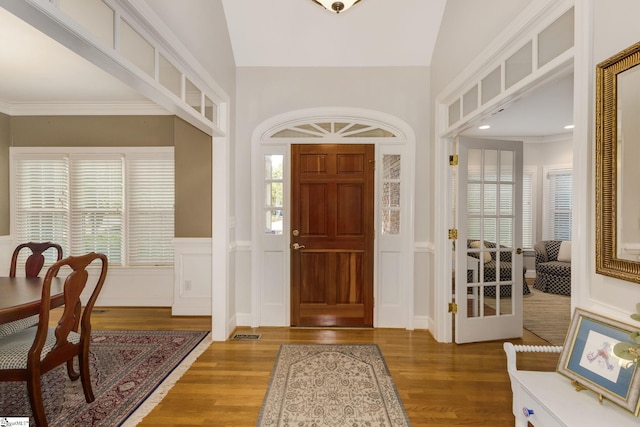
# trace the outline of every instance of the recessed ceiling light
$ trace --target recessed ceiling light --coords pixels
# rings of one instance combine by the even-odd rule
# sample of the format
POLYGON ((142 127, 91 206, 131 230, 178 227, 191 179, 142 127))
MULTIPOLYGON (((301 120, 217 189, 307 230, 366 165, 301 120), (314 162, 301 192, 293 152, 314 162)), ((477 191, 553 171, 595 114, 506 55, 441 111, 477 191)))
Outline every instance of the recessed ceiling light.
POLYGON ((566 129, 573 129, 574 127, 574 126, 572 123, 571 125, 567 125, 563 128, 566 129))
POLYGON ((489 129, 490 127, 490 125, 480 125, 478 129, 482 130, 489 129))

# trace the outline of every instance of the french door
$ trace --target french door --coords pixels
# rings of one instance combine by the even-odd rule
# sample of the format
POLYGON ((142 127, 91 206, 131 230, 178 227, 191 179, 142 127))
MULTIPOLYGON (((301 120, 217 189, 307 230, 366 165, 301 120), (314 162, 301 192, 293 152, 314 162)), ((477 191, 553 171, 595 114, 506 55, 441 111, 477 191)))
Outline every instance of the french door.
POLYGON ((456 220, 458 235, 455 247, 455 298, 458 309, 455 318, 455 342, 462 343, 522 337, 523 262, 521 253, 522 231, 522 182, 523 146, 521 141, 508 141, 466 138, 461 137, 458 146, 456 220))

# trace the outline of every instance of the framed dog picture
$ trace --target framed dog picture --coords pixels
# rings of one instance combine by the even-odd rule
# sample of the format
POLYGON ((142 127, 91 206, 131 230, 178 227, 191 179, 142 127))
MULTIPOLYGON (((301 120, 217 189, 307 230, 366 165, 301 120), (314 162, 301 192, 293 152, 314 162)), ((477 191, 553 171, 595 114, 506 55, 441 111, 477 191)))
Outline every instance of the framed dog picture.
POLYGON ((640 378, 638 374, 638 366, 630 361, 618 358, 613 352, 613 346, 619 342, 631 342, 629 336, 636 328, 618 321, 604 317, 576 307, 559 361, 557 371, 561 374, 571 379, 577 390, 585 389, 590 390, 598 394, 601 401, 605 398, 637 415, 639 414, 640 378))

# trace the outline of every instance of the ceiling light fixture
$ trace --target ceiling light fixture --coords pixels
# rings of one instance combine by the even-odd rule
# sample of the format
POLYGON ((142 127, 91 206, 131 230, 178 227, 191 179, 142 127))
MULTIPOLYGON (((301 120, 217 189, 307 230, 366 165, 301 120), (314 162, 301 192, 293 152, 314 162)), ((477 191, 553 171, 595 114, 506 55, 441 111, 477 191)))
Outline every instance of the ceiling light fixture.
POLYGON ((481 130, 489 129, 490 127, 490 125, 482 125, 477 128, 481 130))
POLYGON ((342 1, 324 0, 312 0, 312 1, 330 11, 335 12, 337 15, 341 12, 346 11, 361 0, 346 0, 342 1))
POLYGON ((574 127, 574 125, 570 124, 572 125, 568 125, 563 128, 567 129, 573 129, 574 127))

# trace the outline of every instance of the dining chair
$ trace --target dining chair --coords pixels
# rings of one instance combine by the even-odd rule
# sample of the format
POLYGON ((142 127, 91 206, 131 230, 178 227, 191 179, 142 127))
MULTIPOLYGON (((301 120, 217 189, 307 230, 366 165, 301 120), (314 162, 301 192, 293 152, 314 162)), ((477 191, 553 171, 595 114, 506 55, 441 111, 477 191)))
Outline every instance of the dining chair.
POLYGON ((11 277, 16 277, 17 265, 18 259, 21 251, 28 248, 32 251, 28 256, 25 263, 25 277, 38 277, 45 262, 44 252, 51 248, 57 249, 57 261, 61 260, 63 256, 63 252, 62 247, 58 244, 50 242, 29 242, 20 244, 15 248, 12 256, 9 275, 11 277))
POLYGON ((93 252, 80 256, 69 256, 53 264, 48 270, 44 278, 38 325, 0 338, 0 381, 26 381, 27 389, 32 412, 37 425, 43 427, 48 425, 43 401, 41 385, 41 376, 60 365, 66 364, 69 378, 74 381, 80 378, 86 402, 89 403, 95 400, 90 378, 89 353, 91 334, 91 314, 107 275, 108 261, 106 255, 93 252), (50 310, 51 282, 61 268, 66 275, 64 285, 64 304, 61 316, 55 327, 49 327, 50 310), (81 294, 89 283, 94 286, 86 305, 82 305, 81 294), (88 268, 100 265, 99 272, 89 274, 88 268), (79 373, 74 370, 73 366, 76 355, 78 359, 79 373))
MULTIPOLYGON (((57 262, 63 258, 63 248, 58 244, 50 242, 30 242, 20 244, 15 248, 12 256, 9 274, 9 277, 16 277, 18 261, 21 251, 28 249, 31 251, 25 262, 25 277, 38 277, 45 262, 44 252, 50 249, 56 249, 57 262)), ((0 337, 12 334, 26 328, 34 326, 38 323, 38 316, 34 315, 26 318, 0 324, 0 337)))

